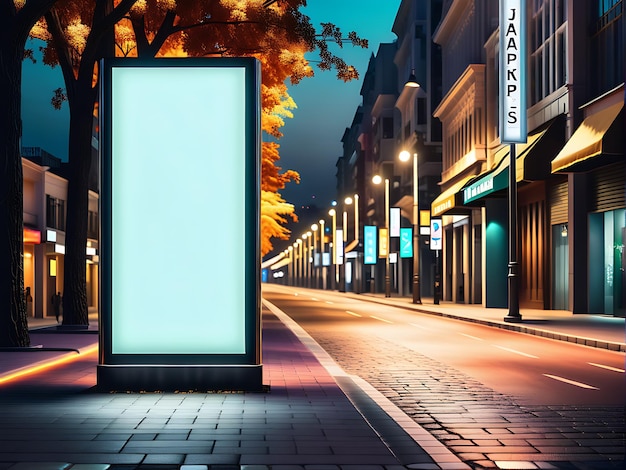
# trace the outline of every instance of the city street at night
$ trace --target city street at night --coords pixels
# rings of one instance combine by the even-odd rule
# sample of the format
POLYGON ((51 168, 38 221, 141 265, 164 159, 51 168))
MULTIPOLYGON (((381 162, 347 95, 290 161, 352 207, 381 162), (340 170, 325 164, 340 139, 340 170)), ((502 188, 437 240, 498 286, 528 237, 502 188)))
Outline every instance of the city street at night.
MULTIPOLYGON (((205 468, 234 469, 342 469, 359 470, 507 468, 622 469, 624 454, 624 352, 609 350, 623 333, 623 320, 615 319, 600 325, 604 317, 588 320, 589 337, 594 331, 608 343, 591 347, 504 330, 469 321, 461 321, 414 311, 407 298, 393 299, 265 284, 263 290, 263 356, 265 393, 152 393, 101 393, 96 390, 97 334, 59 332, 53 327, 30 331, 34 342, 44 345, 41 352, 3 352, 0 393, 3 403, 0 468, 13 469, 123 469, 205 468), (68 361, 29 373, 27 362, 44 366, 55 360, 68 361), (11 366, 24 374, 11 378, 11 366), (80 353, 69 351, 72 344, 80 353)), ((567 330, 569 326, 546 320, 539 324, 546 331, 567 330)), ((421 310, 454 309, 453 304, 423 304, 421 310)))

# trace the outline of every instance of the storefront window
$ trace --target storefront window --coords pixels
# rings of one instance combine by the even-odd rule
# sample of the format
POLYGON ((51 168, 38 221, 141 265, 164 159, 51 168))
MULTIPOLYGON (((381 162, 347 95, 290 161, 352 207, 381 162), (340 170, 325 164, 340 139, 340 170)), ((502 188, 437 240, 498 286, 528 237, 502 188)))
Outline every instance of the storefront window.
POLYGON ((589 313, 603 313, 624 316, 625 312, 624 300, 624 293, 626 289, 626 278, 625 274, 626 262, 624 250, 624 243, 626 239, 626 209, 589 214, 589 313))

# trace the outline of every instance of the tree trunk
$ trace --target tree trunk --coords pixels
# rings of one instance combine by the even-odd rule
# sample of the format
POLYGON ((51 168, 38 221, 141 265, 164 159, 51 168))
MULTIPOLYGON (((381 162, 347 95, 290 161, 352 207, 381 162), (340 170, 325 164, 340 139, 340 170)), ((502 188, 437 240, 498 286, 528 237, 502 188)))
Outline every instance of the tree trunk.
POLYGON ((95 90, 91 88, 91 83, 86 84, 76 81, 76 94, 70 104, 69 170, 68 181, 66 238, 66 249, 64 265, 63 325, 89 325, 88 312, 86 274, 86 254, 88 223, 88 206, 89 176, 92 158, 92 149, 91 142, 92 138, 93 106, 95 102, 95 90))
POLYGON ((0 347, 24 347, 30 345, 24 291, 23 252, 23 190, 22 167, 20 147, 21 125, 21 78, 22 62, 25 40, 21 41, 4 32, 12 29, 1 19, 0 24, 0 107, 0 347))

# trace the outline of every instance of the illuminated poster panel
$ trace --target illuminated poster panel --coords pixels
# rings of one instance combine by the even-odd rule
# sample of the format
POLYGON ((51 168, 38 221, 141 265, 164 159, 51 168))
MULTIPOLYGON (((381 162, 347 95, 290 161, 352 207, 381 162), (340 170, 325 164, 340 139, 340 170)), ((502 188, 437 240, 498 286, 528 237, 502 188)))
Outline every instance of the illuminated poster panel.
POLYGON ((442 237, 443 233, 442 228, 442 219, 431 219, 430 242, 430 250, 442 250, 442 237))
POLYGON ((254 59, 111 59, 102 63, 103 101, 101 107, 102 153, 102 299, 104 356, 100 361, 105 364, 204 364, 259 364, 259 223, 259 65, 254 59))
POLYGON ((499 106, 500 114, 500 135, 502 143, 526 143, 527 139, 526 84, 526 0, 500 0, 499 66, 500 80, 499 106))
POLYGON ((400 235, 401 215, 399 207, 392 207, 390 209, 389 226, 390 224, 389 231, 389 237, 399 237, 400 235))
POLYGON ((413 228, 400 228, 400 258, 413 258, 413 228))
POLYGON ((376 264, 377 260, 377 226, 370 226, 366 225, 364 228, 364 264, 369 265, 376 264))

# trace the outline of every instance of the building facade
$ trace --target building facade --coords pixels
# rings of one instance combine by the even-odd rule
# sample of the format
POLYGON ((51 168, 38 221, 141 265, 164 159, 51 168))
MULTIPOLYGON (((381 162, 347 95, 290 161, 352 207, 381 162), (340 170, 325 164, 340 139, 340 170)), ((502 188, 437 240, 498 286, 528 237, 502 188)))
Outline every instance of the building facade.
MULTIPOLYGON (((24 207, 24 277, 25 297, 27 301, 27 313, 29 317, 41 318, 55 316, 51 297, 58 292, 63 294, 67 188, 67 180, 60 175, 62 164, 60 160, 39 147, 24 147, 22 151, 24 207)), ((99 236, 98 207, 98 192, 89 191, 89 208, 88 241, 86 249, 87 298, 89 311, 98 311, 98 240, 99 236)))
MULTIPOLYGON (((518 236, 520 271, 520 307, 569 310, 575 313, 624 314, 624 209, 626 197, 623 136, 618 135, 624 130, 624 51, 623 1, 536 0, 527 2, 527 143, 516 145, 518 236)), ((498 121, 499 30, 497 2, 474 0, 445 2, 443 17, 433 39, 442 46, 444 98, 434 114, 443 123, 443 147, 442 192, 432 205, 432 215, 444 217, 444 300, 477 303, 490 307, 507 307, 508 214, 507 197, 510 146, 501 143, 498 121)))

